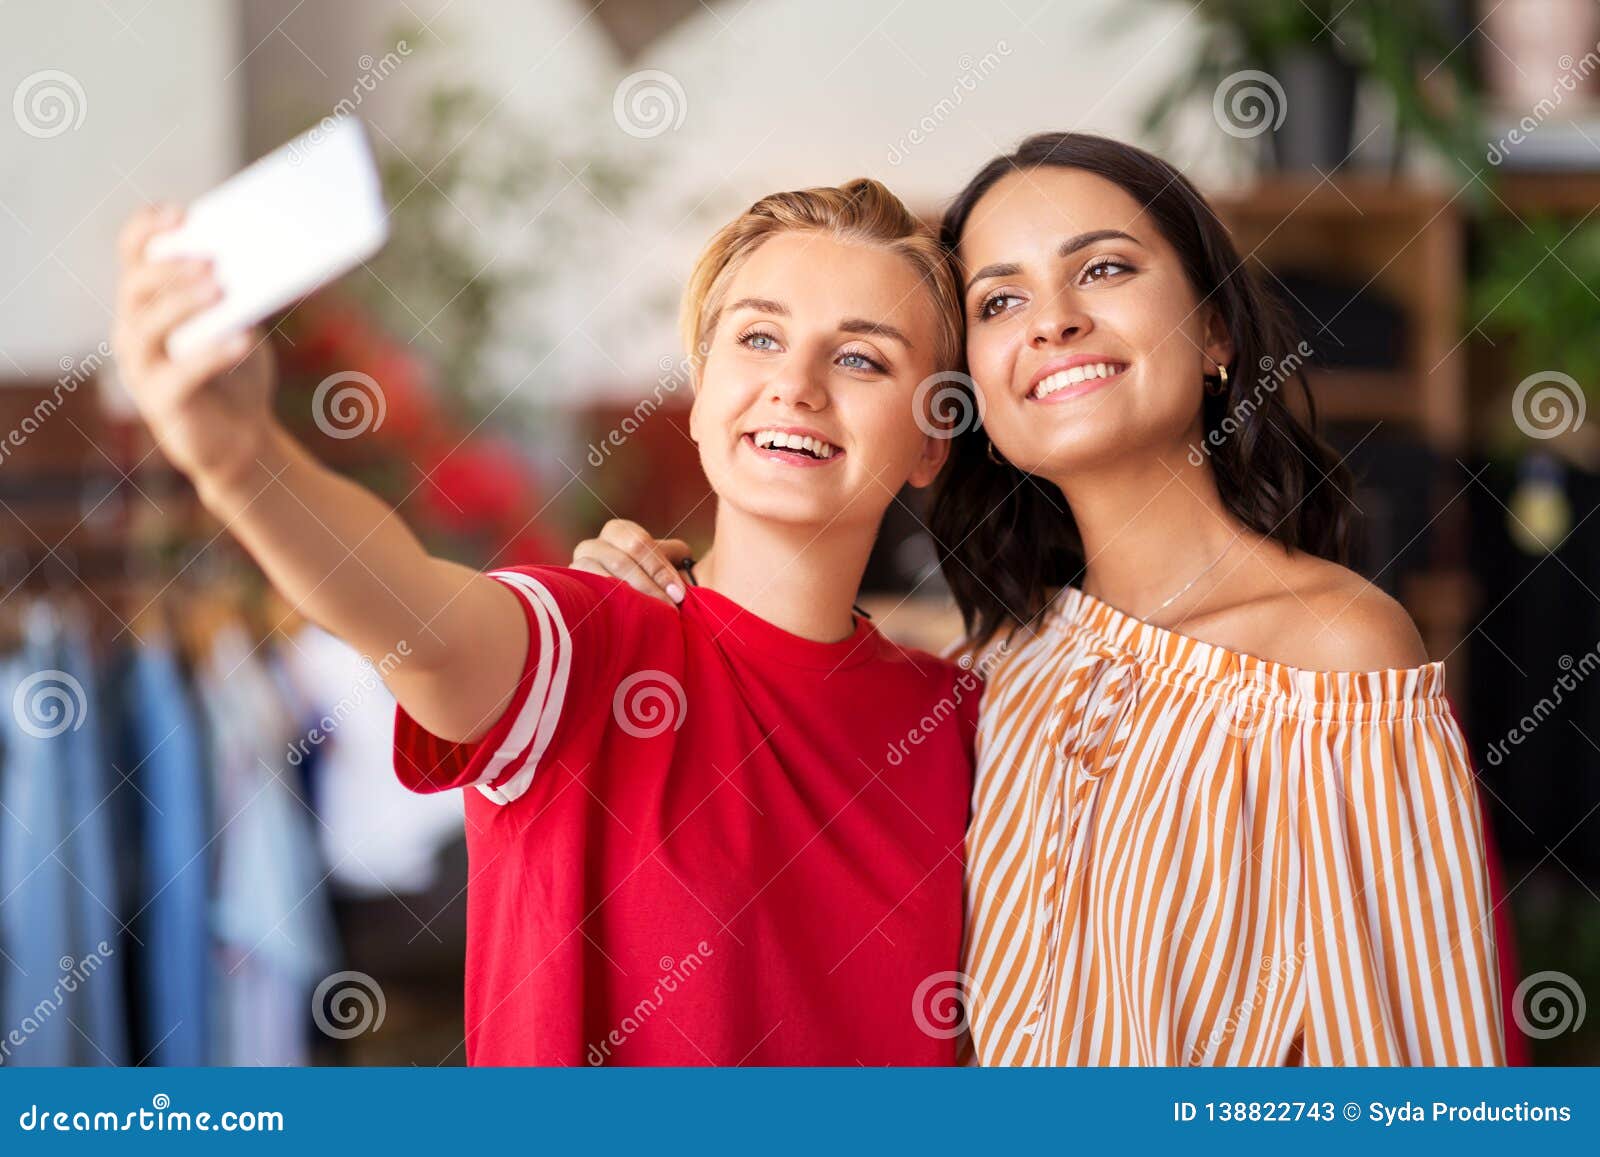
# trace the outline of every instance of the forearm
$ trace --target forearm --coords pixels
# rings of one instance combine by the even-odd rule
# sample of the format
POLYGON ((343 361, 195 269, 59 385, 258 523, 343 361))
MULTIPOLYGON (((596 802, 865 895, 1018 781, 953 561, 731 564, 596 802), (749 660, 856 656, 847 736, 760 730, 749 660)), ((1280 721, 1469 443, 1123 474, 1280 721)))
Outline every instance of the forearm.
POLYGON ((460 596, 479 576, 471 570, 431 556, 390 506, 364 487, 326 468, 282 428, 274 424, 263 430, 253 453, 226 475, 195 478, 202 502, 248 550, 280 593, 306 617, 375 659, 402 646, 408 662, 420 669, 442 669, 452 657, 448 642, 466 626, 461 620, 476 604, 460 596))

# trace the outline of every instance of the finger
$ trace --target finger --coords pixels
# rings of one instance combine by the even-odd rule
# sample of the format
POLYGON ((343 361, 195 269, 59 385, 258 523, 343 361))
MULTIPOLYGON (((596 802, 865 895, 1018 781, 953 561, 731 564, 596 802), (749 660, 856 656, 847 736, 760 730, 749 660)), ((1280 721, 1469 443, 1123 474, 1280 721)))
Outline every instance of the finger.
POLYGON ((584 558, 599 564, 608 573, 641 593, 674 605, 678 600, 673 598, 662 584, 657 583, 651 574, 637 563, 629 554, 602 540, 589 540, 579 546, 584 558))
POLYGON ((585 557, 581 558, 575 557, 570 564, 569 569, 590 573, 606 577, 612 577, 603 565, 591 558, 585 557))
POLYGON ((221 338, 184 357, 171 363, 173 392, 180 395, 234 368, 253 352, 260 339, 257 330, 247 330, 221 338))
POLYGON ((131 265, 142 261, 145 246, 153 234, 175 227, 183 218, 183 207, 172 203, 159 203, 142 206, 129 217, 119 232, 117 246, 118 257, 124 264, 131 265))
POLYGON ((186 320, 221 300, 222 292, 213 280, 186 282, 181 288, 173 289, 151 303, 133 323, 140 355, 152 361, 158 361, 166 356, 165 343, 171 332, 186 320))
MULTIPOLYGON (((660 544, 640 525, 629 520, 613 519, 602 528, 601 540, 629 555, 634 562, 650 574, 657 585, 673 602, 681 602, 684 596, 684 588, 673 561, 660 548, 660 544)), ((678 540, 670 540, 683 547, 677 558, 685 557, 689 554, 687 545, 678 540)))
POLYGON ((167 292, 210 277, 210 262, 202 257, 176 260, 140 263, 129 267, 118 281, 118 309, 130 313, 142 309, 167 292))

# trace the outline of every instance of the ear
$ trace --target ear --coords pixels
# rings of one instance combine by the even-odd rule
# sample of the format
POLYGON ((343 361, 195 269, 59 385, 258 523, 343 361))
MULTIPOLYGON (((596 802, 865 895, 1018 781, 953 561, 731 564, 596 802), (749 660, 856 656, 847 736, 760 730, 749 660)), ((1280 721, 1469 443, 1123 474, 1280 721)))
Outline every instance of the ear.
POLYGON ((917 464, 906 481, 914 488, 925 488, 935 480, 948 458, 954 431, 941 430, 937 436, 924 434, 917 464))
POLYGON ((1203 339, 1202 351, 1204 355, 1202 374, 1208 376, 1214 375, 1216 366, 1230 367, 1234 356, 1234 347, 1231 335, 1219 310, 1214 306, 1208 304, 1205 311, 1205 320, 1202 331, 1203 339))
POLYGON ((691 442, 698 445, 700 440, 696 431, 699 394, 698 389, 699 373, 697 368, 691 368, 689 375, 689 386, 691 393, 691 403, 688 416, 689 434, 691 442))

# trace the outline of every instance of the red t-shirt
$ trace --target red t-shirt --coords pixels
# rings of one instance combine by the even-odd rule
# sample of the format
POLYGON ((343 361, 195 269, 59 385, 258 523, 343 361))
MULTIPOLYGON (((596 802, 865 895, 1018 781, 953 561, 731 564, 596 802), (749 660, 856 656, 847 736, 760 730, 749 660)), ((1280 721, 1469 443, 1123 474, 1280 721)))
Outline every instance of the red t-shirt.
POLYGON ((692 586, 679 609, 638 594, 618 581, 558 567, 529 567, 491 572, 521 596, 531 641, 514 701, 480 742, 451 745, 397 710, 394 765, 403 784, 421 792, 467 786, 469 867, 466 999, 467 1059, 471 1064, 951 1064, 956 1059, 949 1000, 960 949, 964 831, 968 817, 979 682, 971 671, 886 641, 864 618, 845 642, 819 643, 790 634, 713 592, 692 586))

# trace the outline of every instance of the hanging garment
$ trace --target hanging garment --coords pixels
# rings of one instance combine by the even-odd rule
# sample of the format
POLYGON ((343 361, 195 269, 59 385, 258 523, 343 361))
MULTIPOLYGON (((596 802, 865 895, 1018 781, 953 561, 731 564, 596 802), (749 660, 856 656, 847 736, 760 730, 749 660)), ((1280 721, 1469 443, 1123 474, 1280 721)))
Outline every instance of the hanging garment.
POLYGON ((214 921, 219 953, 217 974, 218 1062, 229 1065, 303 1066, 310 1061, 311 999, 315 986, 337 967, 336 937, 324 884, 327 874, 317 848, 312 810, 299 794, 298 778, 286 757, 297 731, 277 685, 241 627, 233 623, 214 634, 210 652, 196 668, 196 690, 209 723, 210 749, 219 824, 216 851, 218 868, 214 921))
POLYGON ((134 809, 140 838, 137 907, 129 922, 138 946, 135 987, 140 1004, 140 1040, 137 1060, 164 1067, 209 1064, 211 967, 208 921, 210 893, 208 847, 213 829, 209 819, 205 761, 197 719, 176 653, 167 639, 153 638, 129 653, 119 674, 124 683, 118 693, 123 714, 119 765, 127 770, 139 797, 134 809))
POLYGON ((4 756, 0 766, 0 978, 5 1023, 0 1028, 0 1063, 19 1065, 119 1065, 127 1062, 118 892, 112 870, 112 828, 107 801, 118 785, 109 782, 98 686, 83 631, 66 627, 53 607, 39 601, 23 611, 24 648, 4 664, 0 680, 4 756))
MULTIPOLYGON (((317 811, 323 822, 318 834, 335 884, 343 894, 372 897, 419 894, 434 884, 440 851, 464 835, 464 812, 458 799, 406 792, 394 782, 392 745, 395 702, 381 679, 381 671, 344 642, 312 625, 298 631, 280 656, 308 703, 293 759, 316 758, 317 811)), ((374 657, 381 666, 387 657, 374 657)))

